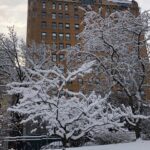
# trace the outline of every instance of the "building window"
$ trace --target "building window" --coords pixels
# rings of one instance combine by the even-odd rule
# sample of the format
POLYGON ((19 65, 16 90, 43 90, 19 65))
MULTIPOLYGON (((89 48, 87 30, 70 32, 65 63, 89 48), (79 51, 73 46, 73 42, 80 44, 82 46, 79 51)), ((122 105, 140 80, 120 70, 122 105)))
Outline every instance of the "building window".
POLYGON ((41 28, 46 28, 47 26, 47 22, 46 21, 42 21, 41 24, 41 28))
POLYGON ((74 19, 77 20, 79 20, 79 15, 74 15, 74 19))
POLYGON ((70 16, 67 14, 65 14, 65 19, 68 20, 70 19, 70 16))
POLYGON ((66 40, 70 40, 70 34, 68 32, 66 35, 66 40))
POLYGON ((79 24, 75 24, 75 29, 79 29, 79 24))
POLYGON ((46 17, 46 12, 42 12, 42 17, 46 17))
POLYGON ((30 16, 35 17, 37 16, 37 12, 34 11, 30 14, 28 15, 32 15, 30 16))
POLYGON ((56 23, 52 23, 52 29, 56 29, 57 28, 57 24, 56 23))
POLYGON ((66 23, 65 26, 66 29, 70 29, 70 24, 68 23, 66 23))
POLYGON ((46 7, 46 3, 44 2, 42 2, 42 9, 45 9, 46 7))
POLYGON ((71 47, 71 45, 70 44, 66 44, 66 47, 67 49, 71 47))
POLYGON ((52 45, 53 50, 56 50, 57 48, 57 46, 54 41, 52 45))
POLYGON ((42 32, 41 34, 41 38, 42 40, 46 39, 47 35, 47 33, 46 32, 42 32))
POLYGON ((57 34, 56 33, 52 33, 52 39, 55 40, 57 39, 57 34))
POLYGON ((60 54, 59 57, 59 61, 64 61, 64 54, 60 54))
POLYGON ((63 40, 64 36, 64 34, 63 33, 59 33, 59 39, 62 40, 63 40))
POLYGON ((78 6, 76 5, 74 5, 74 11, 77 12, 78 10, 78 6))
POLYGON ((52 9, 56 10, 54 9, 56 9, 56 4, 54 2, 52 5, 52 9))
POLYGON ((68 4, 65 4, 65 11, 68 11, 68 4))
POLYGON ((52 19, 56 19, 56 13, 52 13, 52 19))
POLYGON ((61 72, 64 73, 64 66, 58 66, 61 72))
POLYGON ((59 4, 58 7, 59 10, 62 10, 62 4, 59 4))
POLYGON ((63 14, 61 13, 58 14, 59 19, 63 19, 63 14))
POLYGON ((75 39, 78 40, 79 40, 79 35, 77 34, 75 34, 75 39))
POLYGON ((64 49, 64 47, 63 43, 60 43, 59 45, 59 49, 64 49))
POLYGON ((59 29, 63 29, 63 23, 59 23, 59 29))
POLYGON ((52 54, 52 61, 55 62, 57 61, 57 55, 56 54, 52 54))

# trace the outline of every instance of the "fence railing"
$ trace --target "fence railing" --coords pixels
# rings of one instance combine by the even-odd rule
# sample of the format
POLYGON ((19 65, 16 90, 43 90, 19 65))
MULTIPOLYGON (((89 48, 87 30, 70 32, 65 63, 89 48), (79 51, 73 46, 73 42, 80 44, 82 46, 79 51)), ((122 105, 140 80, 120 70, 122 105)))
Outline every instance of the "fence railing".
POLYGON ((2 143, 0 149, 1 150, 11 149, 11 148, 15 150, 40 150, 40 149, 43 145, 47 145, 53 142, 57 142, 61 141, 61 138, 55 137, 49 137, 45 135, 41 135, 43 136, 24 136, 8 137, 4 137, 0 139, 1 143, 2 143))

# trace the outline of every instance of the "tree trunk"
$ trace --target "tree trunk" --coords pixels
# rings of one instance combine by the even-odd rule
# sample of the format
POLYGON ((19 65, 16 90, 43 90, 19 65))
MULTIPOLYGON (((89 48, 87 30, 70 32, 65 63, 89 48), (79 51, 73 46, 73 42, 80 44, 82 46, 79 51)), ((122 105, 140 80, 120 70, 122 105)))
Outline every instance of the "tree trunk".
POLYGON ((139 120, 136 125, 134 129, 135 131, 136 139, 139 139, 141 136, 141 131, 140 124, 140 120, 139 120))
POLYGON ((66 148, 67 146, 67 142, 68 142, 66 138, 66 135, 64 135, 64 138, 62 140, 63 147, 66 148))

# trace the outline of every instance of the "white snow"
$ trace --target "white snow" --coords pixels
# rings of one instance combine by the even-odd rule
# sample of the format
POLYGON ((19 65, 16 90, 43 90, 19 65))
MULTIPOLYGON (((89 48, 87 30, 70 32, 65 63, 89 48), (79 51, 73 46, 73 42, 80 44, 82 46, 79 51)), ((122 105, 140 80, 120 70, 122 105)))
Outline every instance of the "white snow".
POLYGON ((108 145, 94 146, 83 147, 75 148, 69 148, 65 150, 149 150, 150 148, 150 141, 146 141, 138 140, 135 142, 128 143, 118 144, 112 144, 108 145))

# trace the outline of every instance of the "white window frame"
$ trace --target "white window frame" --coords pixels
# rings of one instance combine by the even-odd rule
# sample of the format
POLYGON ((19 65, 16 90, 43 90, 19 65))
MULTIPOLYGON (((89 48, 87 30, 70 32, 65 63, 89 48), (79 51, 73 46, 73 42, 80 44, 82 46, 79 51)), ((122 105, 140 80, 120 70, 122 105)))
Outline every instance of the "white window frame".
POLYGON ((79 24, 76 24, 74 25, 75 29, 79 29, 79 24))
POLYGON ((52 9, 55 10, 56 8, 56 3, 53 3, 52 5, 52 9))
POLYGON ((57 35, 54 31, 52 34, 52 39, 55 40, 57 39, 57 35))
POLYGON ((71 38, 70 33, 66 33, 65 38, 66 36, 66 40, 70 40, 71 38))
POLYGON ((59 33, 59 39, 62 40, 64 39, 64 34, 63 33, 59 33))
POLYGON ((57 55, 56 54, 52 54, 52 61, 55 62, 57 61, 57 55))
POLYGON ((47 32, 41 32, 41 38, 44 39, 47 37, 47 32))
POLYGON ((62 10, 62 4, 58 4, 58 9, 61 10, 62 10))
POLYGON ((69 9, 68 4, 65 4, 65 11, 68 11, 69 9))
POLYGON ((66 23, 65 26, 66 29, 70 29, 70 24, 68 23, 66 23))
POLYGON ((46 2, 42 2, 42 9, 45 9, 46 7, 46 2))

